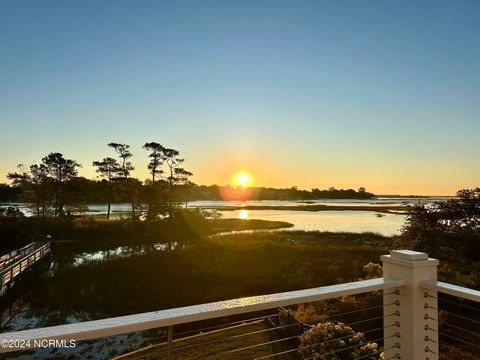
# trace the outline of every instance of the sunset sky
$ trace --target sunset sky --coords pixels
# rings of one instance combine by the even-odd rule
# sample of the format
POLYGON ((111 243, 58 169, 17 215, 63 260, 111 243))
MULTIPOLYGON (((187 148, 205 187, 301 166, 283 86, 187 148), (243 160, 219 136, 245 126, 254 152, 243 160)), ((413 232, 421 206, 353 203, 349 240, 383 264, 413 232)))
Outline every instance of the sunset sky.
POLYGON ((451 195, 460 188, 480 186, 480 0, 469 1, 227 1, 4 1, 0 1, 0 182, 7 182, 6 176, 18 163, 33 164, 50 152, 60 152, 84 165, 79 174, 92 179, 96 176, 91 162, 115 154, 105 144, 115 142, 131 144, 136 178, 147 179, 147 152, 140 147, 146 142, 154 141, 178 149, 186 159, 184 167, 194 173, 192 180, 199 184, 227 184, 235 173, 242 170, 251 174, 255 186, 314 188, 356 188, 363 186, 374 193, 451 195))

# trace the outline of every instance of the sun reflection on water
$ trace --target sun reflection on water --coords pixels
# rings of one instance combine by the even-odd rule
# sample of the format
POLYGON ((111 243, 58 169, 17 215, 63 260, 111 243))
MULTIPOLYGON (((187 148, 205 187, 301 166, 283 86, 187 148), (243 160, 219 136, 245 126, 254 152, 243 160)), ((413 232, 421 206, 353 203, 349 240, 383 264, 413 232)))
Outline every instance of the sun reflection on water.
POLYGON ((239 212, 238 218, 243 220, 247 220, 249 217, 249 211, 244 209, 241 209, 239 212))

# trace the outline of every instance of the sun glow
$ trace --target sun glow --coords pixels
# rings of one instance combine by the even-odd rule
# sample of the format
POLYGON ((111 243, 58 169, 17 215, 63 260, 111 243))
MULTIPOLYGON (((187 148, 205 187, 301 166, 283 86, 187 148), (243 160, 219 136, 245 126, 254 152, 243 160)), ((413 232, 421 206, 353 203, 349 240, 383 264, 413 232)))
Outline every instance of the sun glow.
POLYGON ((219 187, 219 193, 222 199, 228 201, 244 201, 250 199, 254 191, 253 184, 253 178, 248 172, 244 171, 240 171, 234 174, 229 185, 219 187))
POLYGON ((248 220, 249 216, 249 211, 244 209, 241 209, 239 212, 238 218, 244 220, 248 220))
POLYGON ((250 185, 251 185, 252 180, 251 175, 246 172, 242 171, 235 174, 235 176, 233 178, 233 185, 235 186, 242 187, 246 187, 250 185))

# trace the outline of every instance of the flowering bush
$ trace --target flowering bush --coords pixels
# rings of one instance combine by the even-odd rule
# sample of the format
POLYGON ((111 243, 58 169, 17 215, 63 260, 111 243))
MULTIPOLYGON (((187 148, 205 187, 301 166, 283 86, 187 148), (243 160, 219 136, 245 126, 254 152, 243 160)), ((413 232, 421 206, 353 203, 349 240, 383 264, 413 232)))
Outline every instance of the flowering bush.
POLYGON ((299 337, 300 342, 299 353, 303 359, 328 360, 347 360, 360 358, 370 360, 378 360, 382 359, 377 343, 369 343, 365 338, 364 334, 360 332, 356 332, 350 327, 342 323, 323 322, 313 326, 306 332, 299 337))
POLYGON ((363 272, 367 275, 361 279, 366 280, 370 279, 379 278, 383 276, 383 270, 381 265, 376 263, 370 262, 369 263, 363 266, 363 272))

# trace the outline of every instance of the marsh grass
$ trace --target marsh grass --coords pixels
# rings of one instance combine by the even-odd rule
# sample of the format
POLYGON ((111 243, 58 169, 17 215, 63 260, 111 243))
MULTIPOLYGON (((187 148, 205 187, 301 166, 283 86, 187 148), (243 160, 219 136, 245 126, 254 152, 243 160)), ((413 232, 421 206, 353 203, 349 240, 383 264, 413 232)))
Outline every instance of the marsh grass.
POLYGON ((0 218, 0 254, 6 253, 38 239, 36 235, 51 235, 54 243, 60 244, 60 251, 82 252, 111 249, 117 246, 129 245, 133 246, 145 244, 176 242, 186 244, 198 241, 205 236, 222 232, 235 231, 288 228, 294 225, 280 221, 229 219, 206 219, 202 217, 188 215, 179 217, 173 221, 158 221, 152 222, 125 220, 110 220, 90 218, 60 220, 51 218, 45 219, 26 218, 8 219, 0 218))
POLYGON ((115 316, 177 307, 248 296, 295 290, 358 280, 363 274, 363 266, 371 261, 378 262, 379 256, 384 253, 390 239, 374 234, 286 232, 257 232, 248 234, 242 233, 207 238, 183 248, 165 252, 155 251, 124 257, 112 257, 107 261, 90 261, 75 267, 61 267, 51 276, 43 276, 30 286, 28 293, 33 309, 54 309, 68 313, 82 311, 100 316, 115 316))

